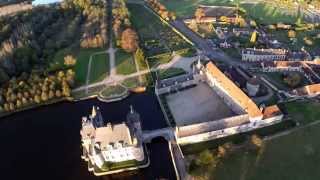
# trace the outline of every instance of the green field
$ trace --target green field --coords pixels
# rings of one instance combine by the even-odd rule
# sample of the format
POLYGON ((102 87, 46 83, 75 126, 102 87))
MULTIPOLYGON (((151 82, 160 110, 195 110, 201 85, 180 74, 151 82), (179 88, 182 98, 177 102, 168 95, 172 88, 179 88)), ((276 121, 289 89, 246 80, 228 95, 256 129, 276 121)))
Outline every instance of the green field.
POLYGON ((161 64, 165 64, 171 61, 172 57, 172 54, 170 53, 162 53, 164 54, 160 54, 156 56, 148 57, 147 60, 148 63, 150 68, 155 67, 161 64))
POLYGON ((109 63, 109 55, 107 54, 97 54, 99 55, 95 55, 92 57, 92 61, 90 75, 89 83, 99 82, 100 81, 104 79, 109 73, 110 66, 109 63))
MULTIPOLYGON (((284 10, 274 6, 270 4, 260 3, 258 4, 241 4, 240 7, 244 9, 250 17, 257 20, 262 23, 267 23, 265 24, 281 22, 288 23, 295 23, 298 17, 288 9, 289 13, 284 10)), ((175 12, 178 17, 189 17, 194 15, 196 8, 200 5, 224 6, 235 6, 235 3, 229 0, 161 0, 161 2, 171 11, 175 12)))
POLYGON ((320 147, 320 141, 316 138, 320 136, 320 125, 317 126, 309 127, 285 136, 274 139, 266 142, 259 153, 245 151, 244 149, 237 151, 223 159, 218 163, 217 167, 212 167, 210 170, 210 179, 225 180, 233 179, 258 180, 290 180, 300 180, 304 179, 309 180, 316 180, 320 178, 319 164, 320 154, 319 155, 320 147))
POLYGON ((179 68, 169 68, 165 70, 160 70, 159 74, 159 78, 161 79, 165 79, 170 78, 172 77, 181 75, 186 73, 183 69, 179 68))
POLYGON ((116 53, 116 65, 117 73, 119 74, 126 75, 134 73, 137 71, 136 68, 136 66, 132 55, 123 51, 124 50, 118 50, 116 53))
POLYGON ((200 5, 232 5, 232 2, 229 0, 160 0, 160 2, 166 6, 168 10, 172 11, 176 13, 178 17, 189 16, 193 16, 194 13, 196 8, 200 5))
MULTIPOLYGON (((82 49, 75 51, 70 50, 72 49, 67 48, 62 50, 61 50, 56 53, 52 61, 53 64, 50 69, 55 70, 53 69, 58 69, 65 68, 64 63, 64 57, 67 55, 73 55, 76 59, 76 65, 73 67, 75 71, 76 75, 76 82, 77 86, 80 86, 86 83, 87 70, 90 56, 94 53, 103 51, 104 49, 99 48, 95 49, 82 49)), ((94 63, 93 67, 98 67, 98 69, 97 71, 101 72, 100 67, 97 66, 99 66, 100 62, 97 64, 98 63, 94 63)), ((94 74, 92 80, 93 82, 97 79, 99 79, 99 75, 94 74)), ((105 64, 106 62, 107 61, 103 62, 101 60, 101 63, 105 64)), ((102 58, 99 55, 98 59, 102 58)))
MULTIPOLYGON (((320 173, 318 170, 318 165, 320 158, 320 141, 318 141, 318 137, 320 137, 320 124, 302 128, 289 134, 266 141, 258 152, 247 150, 245 146, 230 153, 224 158, 217 160, 219 161, 216 167, 212 166, 208 166, 207 168, 199 169, 196 172, 198 176, 203 176, 207 175, 207 179, 227 180, 231 179, 260 180, 285 180, 283 179, 298 180, 305 179, 312 180, 316 180, 320 178, 320 173)), ((304 125, 314 122, 319 120, 320 114, 319 108, 320 104, 313 102, 292 102, 285 105, 290 117, 304 125)), ((188 159, 194 155, 194 154, 186 158, 188 159)))
POLYGON ((123 87, 119 85, 115 85, 117 86, 108 86, 100 92, 101 96, 105 98, 113 97, 114 96, 118 96, 122 94, 126 91, 126 88, 123 87))
MULTIPOLYGON (((264 73, 273 84, 278 88, 282 90, 290 90, 294 88, 289 87, 285 82, 282 75, 284 74, 280 72, 267 72, 265 73, 264 73)), ((309 84, 308 80, 305 78, 303 74, 299 73, 302 79, 300 84, 297 86, 299 87, 309 84)))
POLYGON ((294 120, 299 122, 301 124, 307 124, 315 121, 320 120, 320 113, 319 108, 320 110, 320 104, 315 102, 291 102, 286 104, 285 105, 285 106, 289 114, 294 120))
POLYGON ((144 8, 143 6, 135 4, 129 4, 128 7, 131 13, 131 21, 134 27, 138 31, 140 41, 140 45, 144 50, 146 57, 154 56, 155 55, 165 53, 169 53, 173 51, 176 51, 187 48, 193 47, 189 44, 166 24, 161 21, 158 16, 144 8))

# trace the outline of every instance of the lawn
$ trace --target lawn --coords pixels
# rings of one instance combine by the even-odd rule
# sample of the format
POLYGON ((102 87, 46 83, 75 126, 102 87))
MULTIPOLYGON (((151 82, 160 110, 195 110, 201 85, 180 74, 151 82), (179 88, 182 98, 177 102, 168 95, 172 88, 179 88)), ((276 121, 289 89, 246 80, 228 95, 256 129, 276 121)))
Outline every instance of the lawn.
POLYGON ((99 82, 100 81, 104 79, 109 73, 110 66, 109 61, 109 55, 107 54, 97 54, 92 57, 92 61, 90 75, 89 83, 99 82))
POLYGON ((257 4, 245 4, 241 5, 242 8, 246 10, 248 16, 256 20, 261 23, 266 24, 272 24, 280 22, 294 24, 297 20, 297 14, 290 12, 290 10, 287 11, 287 10, 276 7, 270 4, 263 3, 259 3, 257 4))
MULTIPOLYGON (((71 48, 67 48, 59 51, 54 55, 50 68, 52 70, 57 70, 62 68, 66 68, 64 64, 64 57, 67 55, 73 55, 76 59, 76 65, 73 67, 75 71, 76 75, 76 86, 80 86, 86 83, 87 70, 90 56, 94 53, 103 51, 105 49, 98 48, 74 50, 71 50, 71 48)), ((102 70, 103 67, 109 66, 106 61, 99 61, 99 63, 96 63, 96 62, 92 64, 92 69, 93 67, 94 71, 98 71, 100 73, 94 73, 91 81, 94 82, 99 79, 101 73, 106 73, 106 70, 102 70)), ((100 59, 105 57, 99 55, 96 59, 100 59)))
POLYGON ((319 108, 320 110, 320 104, 315 102, 292 102, 285 104, 285 106, 290 116, 293 119, 301 124, 307 124, 309 123, 320 119, 320 113, 319 108))
POLYGON ((127 79, 122 82, 122 85, 128 88, 128 89, 132 89, 140 86, 147 86, 151 84, 150 74, 144 74, 144 75, 132 77, 127 79))
POLYGON ((154 56, 147 58, 147 62, 148 62, 150 68, 152 68, 156 66, 161 64, 165 64, 171 61, 172 57, 172 54, 170 53, 162 53, 164 54, 160 54, 156 56, 154 56))
MULTIPOLYGON (((262 73, 265 74, 267 76, 276 87, 282 90, 290 90, 294 88, 289 87, 284 81, 283 77, 282 76, 283 73, 279 72, 265 72, 267 73, 262 73)), ((308 80, 305 78, 303 74, 299 73, 302 79, 300 85, 299 83, 298 87, 305 85, 309 84, 308 83, 308 80)))
MULTIPOLYGON (((318 171, 320 156, 320 141, 318 141, 318 137, 320 137, 320 124, 302 128, 289 134, 266 141, 262 147, 258 152, 251 151, 244 148, 240 148, 229 154, 224 158, 220 159, 216 167, 210 166, 205 170, 200 168, 200 174, 203 175, 206 173, 208 179, 226 180, 233 179, 260 180, 285 180, 283 179, 298 180, 305 179, 312 180, 316 180, 320 178, 320 171, 318 171)), ((320 114, 319 108, 320 104, 313 102, 292 102, 285 105, 289 114, 293 119, 297 120, 302 124, 306 124, 319 120, 320 114)), ((196 153, 186 158, 188 159, 192 156, 198 155, 196 153)), ((207 145, 203 148, 208 148, 211 146, 207 145)))
POLYGON ((182 69, 180 68, 170 68, 165 70, 160 70, 159 75, 160 79, 165 79, 180 75, 187 73, 182 69))
POLYGON ((134 27, 137 31, 139 35, 141 48, 143 48, 147 57, 154 56, 158 54, 167 53, 174 51, 176 51, 187 48, 193 47, 189 44, 176 33, 167 25, 162 23, 156 15, 149 11, 141 5, 133 4, 128 4, 128 7, 131 13, 131 21, 134 27))
POLYGON ((132 54, 126 53, 126 52, 122 50, 118 50, 116 53, 116 69, 118 74, 126 75, 134 73, 137 71, 136 68, 136 67, 132 54))
POLYGON ((165 5, 168 9, 168 10, 172 11, 176 13, 178 17, 193 16, 196 8, 200 5, 223 5, 232 5, 232 2, 229 0, 160 0, 161 3, 165 5))
POLYGON ((122 94, 126 91, 126 88, 123 87, 119 85, 115 85, 117 86, 108 86, 100 92, 101 96, 105 98, 113 97, 114 96, 118 96, 122 94))
POLYGON ((266 142, 264 148, 263 146, 259 153, 249 152, 242 149, 228 156, 219 162, 216 168, 212 167, 209 179, 225 180, 234 179, 259 180, 283 180, 287 179, 294 180, 299 180, 303 179, 310 180, 316 180, 320 178, 319 164, 320 154, 319 155, 320 147, 320 141, 318 141, 316 137, 320 137, 320 125, 307 128, 282 137, 277 138, 266 142))
MULTIPOLYGON (((241 4, 240 7, 246 10, 247 14, 251 17, 263 23, 269 24, 270 23, 284 22, 285 23, 295 23, 297 19, 297 14, 292 10, 281 9, 270 4, 262 3, 256 4, 241 4)), ((196 8, 200 5, 224 6, 235 6, 235 3, 229 0, 160 0, 160 2, 164 4, 169 10, 175 12, 178 17, 189 17, 194 15, 196 8)))

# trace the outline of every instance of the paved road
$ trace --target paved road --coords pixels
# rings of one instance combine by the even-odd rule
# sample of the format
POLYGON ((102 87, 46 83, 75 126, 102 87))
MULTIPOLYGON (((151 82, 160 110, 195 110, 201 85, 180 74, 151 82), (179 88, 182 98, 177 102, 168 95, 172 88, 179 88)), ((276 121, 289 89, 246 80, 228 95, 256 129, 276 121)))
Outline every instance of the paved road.
POLYGON ((220 49, 214 48, 210 46, 209 42, 199 36, 187 27, 182 20, 174 20, 176 21, 172 21, 171 24, 173 26, 188 38, 202 51, 203 55, 208 56, 210 59, 215 60, 215 59, 224 61, 224 62, 234 66, 245 66, 243 63, 238 60, 232 58, 226 54, 220 49))

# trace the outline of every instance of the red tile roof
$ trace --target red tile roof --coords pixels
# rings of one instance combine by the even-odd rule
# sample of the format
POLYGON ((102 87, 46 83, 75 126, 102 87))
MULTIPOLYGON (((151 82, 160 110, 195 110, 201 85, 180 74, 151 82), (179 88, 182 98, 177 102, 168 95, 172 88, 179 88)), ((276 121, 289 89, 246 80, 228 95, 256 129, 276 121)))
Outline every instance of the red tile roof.
POLYGON ((263 114, 263 119, 265 119, 279 115, 283 114, 282 113, 278 106, 276 105, 271 105, 273 106, 268 106, 264 109, 263 114))

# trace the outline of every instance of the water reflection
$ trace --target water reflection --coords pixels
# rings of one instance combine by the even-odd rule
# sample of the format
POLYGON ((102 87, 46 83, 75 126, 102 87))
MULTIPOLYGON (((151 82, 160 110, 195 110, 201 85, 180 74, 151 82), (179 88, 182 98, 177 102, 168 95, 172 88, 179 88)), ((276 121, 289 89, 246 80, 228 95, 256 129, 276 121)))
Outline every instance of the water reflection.
POLYGON ((155 97, 152 93, 144 93, 146 94, 133 95, 121 102, 106 104, 98 101, 94 99, 75 103, 65 102, 23 112, 0 119, 0 136, 1 144, 0 152, 2 156, 0 165, 1 179, 7 180, 18 179, 35 179, 76 180, 117 179, 144 179, 148 180, 164 178, 167 179, 175 179, 174 171, 170 157, 167 142, 163 140, 157 140, 147 146, 150 152, 151 163, 149 168, 132 172, 119 174, 110 176, 96 177, 87 171, 87 164, 80 159, 80 127, 81 117, 88 114, 92 105, 97 105, 101 107, 104 116, 108 121, 117 122, 123 121, 129 109, 131 103, 140 114, 142 119, 142 125, 144 130, 148 130, 166 127, 166 124, 155 97))

